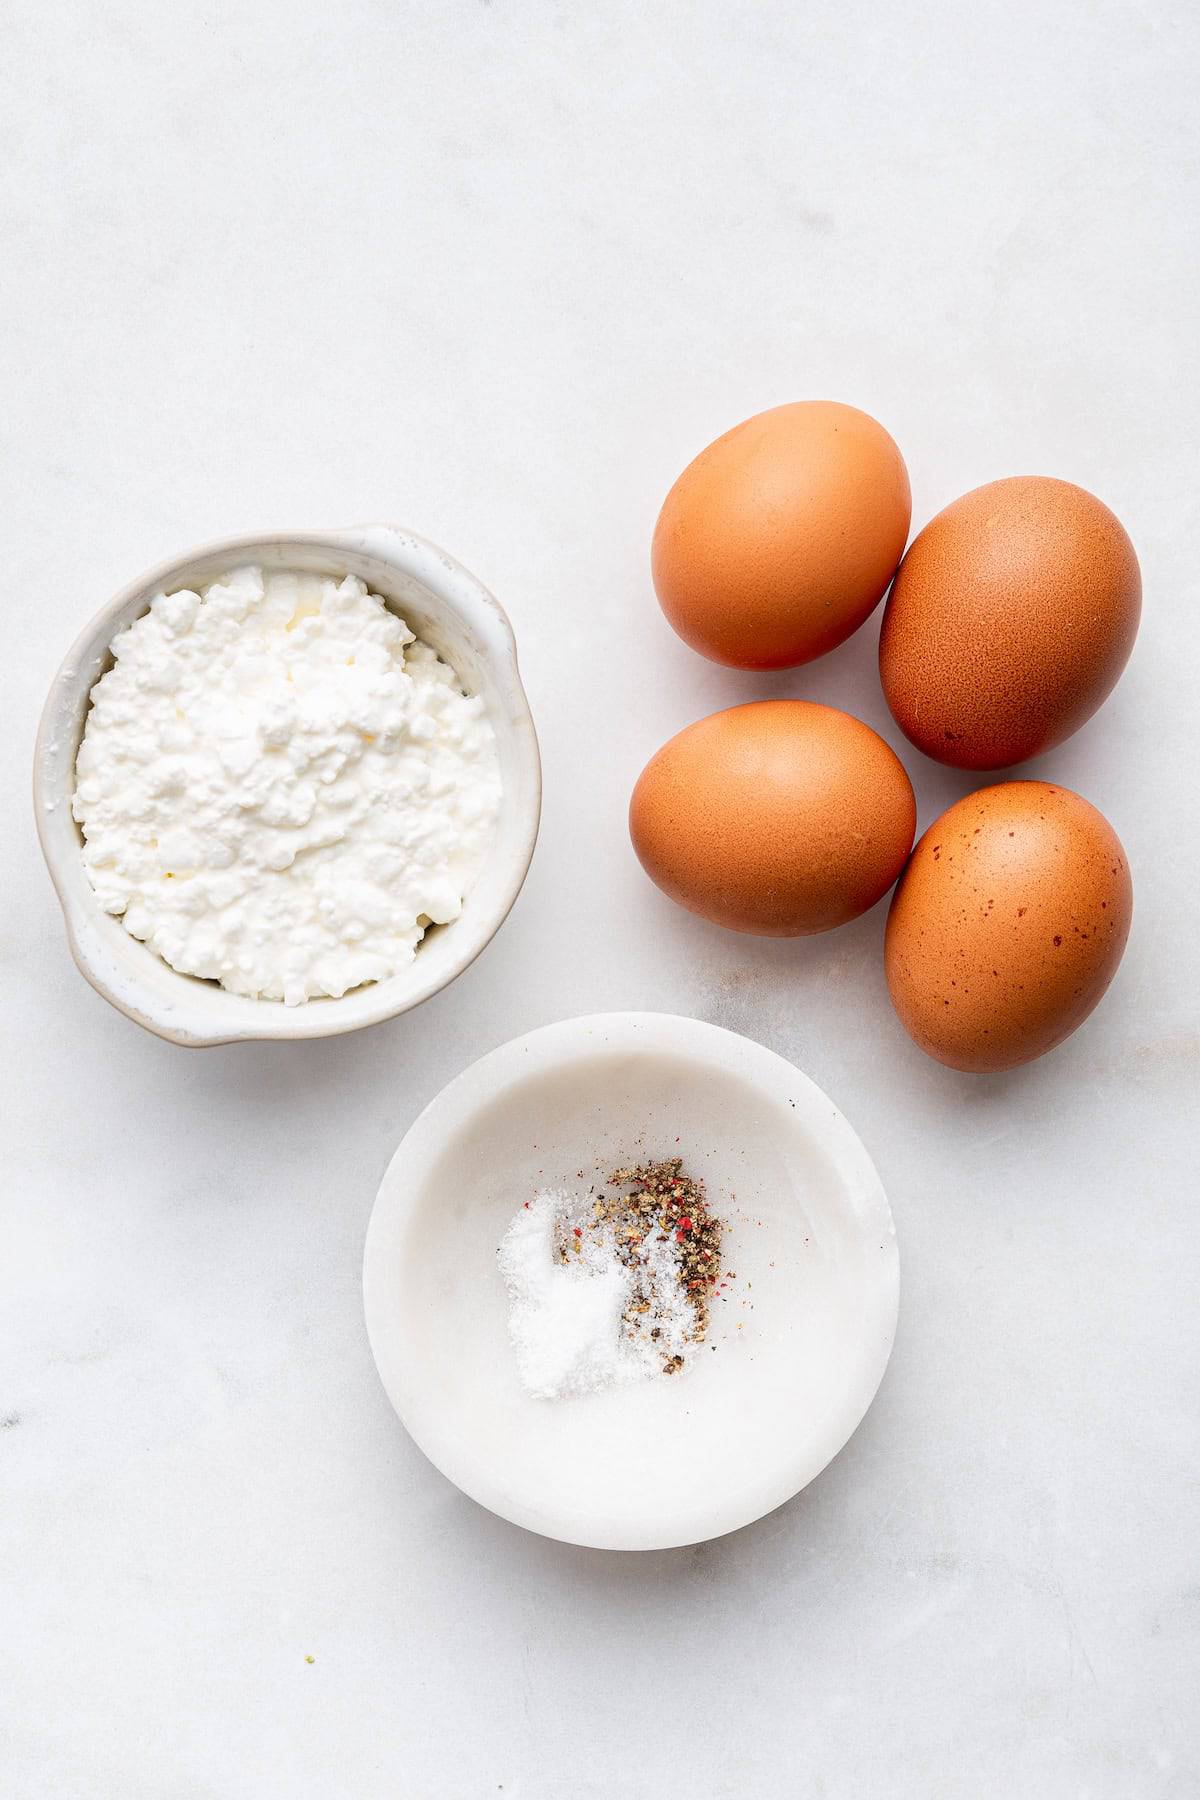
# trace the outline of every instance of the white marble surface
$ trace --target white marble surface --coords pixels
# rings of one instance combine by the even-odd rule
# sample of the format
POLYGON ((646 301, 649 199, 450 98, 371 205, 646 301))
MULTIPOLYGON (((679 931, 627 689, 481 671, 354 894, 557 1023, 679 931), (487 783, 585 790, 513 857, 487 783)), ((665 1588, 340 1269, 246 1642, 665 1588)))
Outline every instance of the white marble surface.
MULTIPOLYGON (((5 506, 3 1248, 0 1258, 0 1702, 4 1794, 15 1799, 689 1800, 695 1795, 886 1800, 1190 1800, 1200 1786, 1197 1720, 1197 641, 1197 13, 1183 3, 784 4, 445 4, 14 0, 4 11, 1 391, 5 506), (817 667, 766 680, 707 667, 671 636, 651 600, 646 548, 657 503, 683 461, 721 428, 765 404, 807 394, 853 400, 884 419, 910 462, 917 520, 981 479, 1036 469, 1090 485, 1124 517, 1143 559, 1148 607, 1133 664, 1104 712, 1044 766, 1109 814, 1131 853, 1138 907, 1126 965, 1100 1013, 1054 1058, 1005 1078, 971 1081, 924 1061, 891 1017, 880 972, 881 911, 824 941, 755 944, 678 914, 642 878, 625 841, 624 799, 646 755, 681 724, 725 702, 775 692, 842 702, 895 737, 873 676, 874 624, 817 667), (514 1033, 578 1011, 630 1006, 680 1010, 733 1025, 792 1057, 836 1097, 875 1154, 898 1218, 905 1278, 899 1345, 879 1400, 850 1448, 799 1501, 731 1540, 642 1559, 564 1550, 497 1522, 450 1489, 401 1434, 374 1377, 360 1316, 360 1246, 378 1177, 409 1119, 465 1061, 514 1033), (393 519, 442 541, 495 588, 514 618, 547 766, 543 838, 525 894, 500 938, 456 988, 413 1016, 346 1041, 187 1054, 142 1034, 89 992, 70 964, 33 836, 25 790, 35 715, 62 649, 100 600, 155 559, 223 531, 393 519)), ((909 754, 924 821, 965 784, 909 754)))

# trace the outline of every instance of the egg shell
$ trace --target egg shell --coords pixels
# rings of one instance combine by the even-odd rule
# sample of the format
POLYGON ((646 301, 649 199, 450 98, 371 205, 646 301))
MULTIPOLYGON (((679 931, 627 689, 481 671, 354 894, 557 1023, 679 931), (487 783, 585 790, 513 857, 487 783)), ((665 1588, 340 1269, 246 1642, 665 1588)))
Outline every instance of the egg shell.
POLYGON ((1134 643, 1141 611, 1141 573, 1130 538, 1112 512, 1090 493, 1068 482, 1042 477, 1018 477, 986 484, 952 503, 919 532, 900 566, 885 610, 879 646, 880 676, 892 714, 908 738, 930 757, 957 767, 983 770, 1007 767, 1050 749, 1074 733, 1105 700, 1124 668, 1134 643))
POLYGON ((1099 810, 1070 790, 1039 782, 1009 782, 979 790, 953 805, 923 834, 896 888, 885 932, 885 963, 888 986, 898 1016, 915 1042, 933 1058, 958 1070, 989 1073, 1027 1063, 1059 1045, 1088 1017, 1107 989, 1123 954, 1132 916, 1132 885, 1121 842, 1099 810))
POLYGON ((853 406, 809 400, 776 407, 746 420, 710 444, 681 474, 664 502, 652 544, 652 577, 664 614, 685 642, 717 663, 765 671, 805 663, 837 646, 860 626, 881 599, 902 555, 911 517, 910 481, 897 445, 878 422, 853 406))
POLYGON ((635 786, 630 807, 630 831, 635 850, 649 877, 680 906, 731 929, 770 936, 798 936, 829 930, 865 912, 888 891, 909 853, 915 829, 915 802, 908 776, 892 749, 868 726, 837 709, 798 700, 771 700, 738 706, 704 718, 676 735, 651 759, 635 786))

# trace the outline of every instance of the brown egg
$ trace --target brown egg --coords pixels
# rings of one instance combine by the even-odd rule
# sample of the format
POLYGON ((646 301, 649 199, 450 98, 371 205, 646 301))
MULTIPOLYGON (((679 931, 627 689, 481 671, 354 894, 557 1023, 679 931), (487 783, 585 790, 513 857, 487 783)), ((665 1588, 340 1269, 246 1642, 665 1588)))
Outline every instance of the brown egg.
POLYGON ((1130 539, 1115 516, 1093 495, 1069 483, 1043 476, 996 481, 962 496, 935 517, 916 537, 899 569, 884 613, 879 652, 881 678, 890 709, 907 737, 930 757, 963 769, 996 769, 1022 761, 1060 743, 1081 726, 1107 697, 1126 664, 1137 632, 1141 602, 1140 570, 1130 539))
POLYGON ((1033 1060, 1062 1042, 1087 1018, 1106 990, 1120 962, 1132 917, 1132 886, 1122 847, 1110 825, 1092 805, 1070 790, 1039 782, 1012 782, 985 788, 957 802, 921 837, 892 899, 885 939, 886 974, 893 1004, 908 1033, 927 1054, 956 1069, 977 1072, 1002 1070, 1033 1060))
POLYGON ((884 594, 903 552, 911 515, 910 483, 898 447, 880 424, 856 408, 831 401, 782 404, 747 420, 711 443, 681 474, 663 504, 652 545, 652 573, 660 604, 673 627, 688 644, 716 662, 749 669, 777 669, 807 662, 840 644, 862 624, 884 594))
POLYGON ((679 905, 731 929, 771 936, 797 936, 820 932, 845 923, 873 906, 893 883, 911 847, 916 823, 912 786, 894 751, 868 726, 836 709, 794 699, 745 704, 715 714, 681 731, 654 756, 636 783, 629 812, 634 849, 650 878, 679 905))

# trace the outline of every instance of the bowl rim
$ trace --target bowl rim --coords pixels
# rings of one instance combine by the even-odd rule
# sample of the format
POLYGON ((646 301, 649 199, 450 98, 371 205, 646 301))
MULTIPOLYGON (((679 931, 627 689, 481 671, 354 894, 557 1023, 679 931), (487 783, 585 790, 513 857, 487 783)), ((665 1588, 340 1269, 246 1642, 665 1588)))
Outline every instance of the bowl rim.
MULTIPOLYGON (((98 608, 78 632, 51 680, 36 732, 32 777, 33 813, 40 846, 62 914, 72 959, 92 988, 129 1019, 169 1042, 192 1049, 255 1041, 297 1041, 343 1035, 399 1016, 440 992, 477 959, 505 921, 522 888, 535 849, 540 822, 542 778, 536 730, 519 669, 515 635, 504 607, 481 581, 440 546, 410 530, 383 522, 344 527, 272 529, 209 539, 154 564, 98 608), (177 986, 178 1000, 165 1006, 146 984, 127 976, 118 983, 111 970, 111 956, 100 935, 100 909, 73 847, 50 829, 50 813, 73 794, 74 754, 67 761, 56 754, 56 738, 66 714, 95 683, 86 665, 97 638, 113 638, 122 612, 187 579, 187 571, 206 562, 234 564, 260 556, 284 566, 291 549, 373 557, 414 581, 478 632, 503 694, 523 788, 503 820, 511 877, 487 914, 472 918, 457 952, 434 978, 405 980, 421 959, 397 974, 329 1000, 318 998, 299 1008, 230 994, 215 983, 201 983, 158 959, 168 986, 177 986), (243 1000, 262 1009, 261 1019, 217 1027, 207 1015, 208 999, 196 1004, 198 984, 220 1001, 243 1000)), ((439 930, 455 931, 458 920, 439 930)))
POLYGON ((590 1548, 629 1551, 677 1548, 713 1539, 757 1521, 796 1495, 841 1453, 870 1408, 890 1361, 898 1322, 900 1273, 894 1218, 881 1179, 861 1139, 829 1096, 791 1061, 755 1039, 692 1016, 647 1011, 588 1014, 547 1024, 497 1046, 454 1076, 413 1120, 388 1162, 370 1215, 363 1250, 363 1304, 367 1334, 380 1382, 404 1429, 433 1466, 472 1500, 512 1523, 552 1539, 590 1548), (706 1496, 670 1526, 634 1533, 571 1513, 554 1516, 541 1506, 514 1498, 507 1484, 475 1461, 456 1433, 440 1434, 434 1410, 424 1399, 423 1368, 405 1364, 390 1342, 390 1323, 399 1308, 392 1236, 402 1231, 415 1194, 458 1134, 512 1082, 607 1050, 689 1057, 738 1075, 760 1089, 795 1101, 795 1124, 819 1142, 844 1177, 852 1203, 867 1227, 884 1234, 884 1254, 877 1291, 879 1339, 864 1342, 860 1371, 843 1416, 819 1461, 797 1457, 770 1481, 743 1482, 721 1497, 706 1496))

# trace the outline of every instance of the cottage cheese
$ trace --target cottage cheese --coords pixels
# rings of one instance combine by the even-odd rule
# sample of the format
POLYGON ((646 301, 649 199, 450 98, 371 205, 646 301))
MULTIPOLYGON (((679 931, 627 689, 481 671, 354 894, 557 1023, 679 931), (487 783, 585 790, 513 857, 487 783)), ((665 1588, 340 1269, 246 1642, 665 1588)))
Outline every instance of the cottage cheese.
POLYGON ((204 591, 164 594, 112 644, 116 664, 96 685, 77 761, 73 813, 83 830, 86 869, 101 904, 176 970, 213 979, 237 993, 295 1004, 381 979, 411 963, 426 924, 457 918, 493 835, 502 790, 494 737, 481 700, 462 694, 456 675, 356 578, 333 579, 242 566, 204 591))

